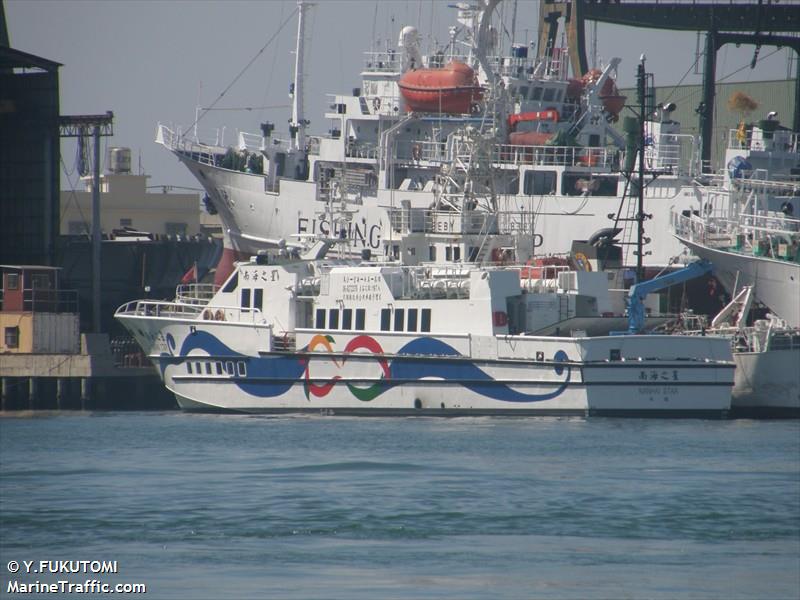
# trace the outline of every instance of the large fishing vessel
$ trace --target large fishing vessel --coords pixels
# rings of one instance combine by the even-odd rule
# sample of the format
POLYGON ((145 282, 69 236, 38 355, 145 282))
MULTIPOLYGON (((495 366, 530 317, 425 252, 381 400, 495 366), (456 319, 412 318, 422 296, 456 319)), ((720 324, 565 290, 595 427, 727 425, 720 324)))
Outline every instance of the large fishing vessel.
POLYGON ((714 263, 715 275, 733 299, 714 319, 704 333, 729 336, 734 352, 736 375, 731 408, 743 413, 800 416, 800 375, 796 366, 800 364, 800 220, 795 211, 800 204, 800 150, 798 134, 782 128, 773 116, 748 130, 730 131, 726 156, 727 170, 716 186, 711 187, 702 211, 672 213, 674 234, 693 254, 714 263), (757 302, 766 307, 770 314, 751 322, 751 309, 757 302))
MULTIPOLYGON (((490 172, 499 232, 517 236, 521 259, 565 252, 564 240, 589 239, 601 229, 618 228, 623 242, 631 240, 636 207, 625 200, 630 186, 624 172, 634 167, 624 158, 637 152, 612 126, 625 102, 613 82, 620 59, 612 59, 605 68, 570 77, 565 48, 542 48, 535 59, 532 46, 514 43, 505 55, 492 14, 499 0, 487 0, 471 5, 458 5, 458 27, 453 27, 450 43, 423 56, 417 28, 402 27, 397 47, 366 54, 361 87, 348 94, 335 95, 326 115, 332 125, 326 135, 309 135, 303 105, 304 15, 310 7, 298 1, 298 26, 292 112, 287 139, 278 138, 271 123, 264 123, 259 134, 240 133, 236 147, 226 147, 217 140, 207 144, 191 134, 159 125, 157 139, 183 162, 202 185, 226 227, 226 250, 216 283, 222 283, 235 261, 282 244, 293 244, 295 235, 339 235, 341 227, 354 255, 367 248, 375 255, 397 257, 400 250, 397 239, 408 233, 397 226, 409 222, 410 210, 448 208, 437 203, 438 193, 451 168, 476 160, 461 144, 465 129, 476 128, 491 134, 485 166, 490 172), (325 219, 325 208, 332 199, 349 211, 351 218, 340 226, 325 219)), ((666 229, 670 209, 698 210, 703 192, 691 177, 699 172, 694 138, 680 133, 680 125, 672 120, 670 107, 649 106, 646 124, 648 181, 645 191, 646 211, 653 229, 666 229)), ((654 236, 647 247, 647 264, 667 266, 682 248, 671 236, 654 236)))
POLYGON ((633 335, 609 335, 624 328, 628 319, 612 312, 606 273, 565 272, 536 279, 519 267, 491 267, 329 262, 317 251, 307 257, 272 261, 264 255, 238 265, 231 277, 208 303, 133 301, 119 308, 115 316, 134 335, 184 409, 253 412, 322 412, 328 414, 570 414, 723 416, 729 408, 733 371, 729 340, 713 337, 633 335))
POLYGON ((755 298, 792 327, 800 327, 800 134, 779 128, 777 121, 768 127, 766 119, 761 127, 755 125, 742 141, 736 131, 730 131, 726 160, 728 166, 718 186, 710 187, 702 211, 673 211, 672 226, 675 236, 694 254, 713 262, 716 276, 729 293, 735 294, 744 286, 752 287, 755 298))

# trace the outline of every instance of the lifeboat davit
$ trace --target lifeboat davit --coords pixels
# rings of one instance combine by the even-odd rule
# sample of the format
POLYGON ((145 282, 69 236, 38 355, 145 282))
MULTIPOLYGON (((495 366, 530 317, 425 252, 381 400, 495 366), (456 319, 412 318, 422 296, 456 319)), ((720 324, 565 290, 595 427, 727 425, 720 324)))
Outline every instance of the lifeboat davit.
POLYGON ((398 83, 402 95, 410 111, 419 112, 448 113, 469 113, 482 98, 483 90, 479 85, 474 70, 464 63, 453 61, 442 68, 430 69, 426 68, 409 71, 403 74, 398 83))
MULTIPOLYGON (((614 117, 618 117, 625 105, 626 97, 620 94, 613 80, 609 77, 604 83, 599 93, 599 97, 603 104, 605 110, 614 117)), ((595 69, 591 69, 579 79, 574 78, 569 80, 566 97, 575 99, 580 96, 587 85, 592 84, 599 80, 602 74, 601 70, 595 69)))

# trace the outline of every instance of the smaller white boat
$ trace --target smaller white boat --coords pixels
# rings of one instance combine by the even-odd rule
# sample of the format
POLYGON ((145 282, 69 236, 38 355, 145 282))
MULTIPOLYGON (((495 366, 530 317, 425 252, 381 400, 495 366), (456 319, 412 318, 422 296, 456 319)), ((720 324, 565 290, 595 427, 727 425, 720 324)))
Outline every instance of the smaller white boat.
POLYGON ((705 318, 696 316, 686 324, 697 334, 725 336, 730 340, 736 368, 730 415, 738 417, 800 417, 800 341, 800 328, 788 326, 785 321, 772 315, 765 319, 758 319, 750 326, 746 325, 753 298, 752 288, 746 285, 734 298, 712 321, 710 327, 706 327, 705 318))

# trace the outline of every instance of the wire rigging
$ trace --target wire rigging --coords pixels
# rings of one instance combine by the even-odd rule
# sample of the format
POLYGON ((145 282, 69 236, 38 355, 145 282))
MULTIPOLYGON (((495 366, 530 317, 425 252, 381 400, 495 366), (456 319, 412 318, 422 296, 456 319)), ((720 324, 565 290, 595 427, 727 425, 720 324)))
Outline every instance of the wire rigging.
POLYGON ((211 104, 209 107, 205 108, 188 128, 191 129, 206 115, 209 110, 213 109, 216 105, 225 95, 238 81, 242 76, 271 44, 275 40, 286 25, 294 16, 298 12, 295 8, 290 15, 285 19, 265 44, 253 57, 247 64, 235 77, 232 81, 219 95, 211 104))

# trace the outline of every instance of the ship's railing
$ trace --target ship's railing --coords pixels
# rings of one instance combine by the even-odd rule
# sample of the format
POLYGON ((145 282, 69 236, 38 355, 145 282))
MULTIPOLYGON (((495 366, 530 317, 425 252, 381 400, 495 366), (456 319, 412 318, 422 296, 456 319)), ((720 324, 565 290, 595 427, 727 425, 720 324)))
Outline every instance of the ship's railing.
MULTIPOLYGON (((538 77, 556 79, 566 79, 569 59, 567 48, 554 48, 549 52, 549 56, 540 66, 540 61, 526 57, 501 55, 494 55, 487 57, 487 61, 496 75, 512 77, 523 79, 531 79, 535 71, 538 77)), ((383 51, 369 51, 364 53, 364 72, 399 72, 402 68, 402 51, 390 49, 383 51)), ((469 56, 464 54, 455 54, 438 52, 427 57, 426 63, 416 67, 442 68, 452 61, 456 61, 469 64, 469 56)))
MULTIPOLYGON (((551 52, 549 57, 544 61, 540 61, 526 57, 503 55, 495 55, 487 57, 488 62, 495 74, 523 79, 530 77, 541 63, 543 63, 538 70, 537 76, 558 79, 564 79, 568 71, 568 53, 566 48, 555 48, 551 52)), ((366 71, 377 72, 385 72, 398 71, 402 68, 402 53, 391 49, 386 51, 364 52, 364 65, 366 71)), ((452 61, 468 63, 469 55, 444 53, 439 52, 427 57, 426 64, 422 65, 428 68, 442 68, 452 61)))
POLYGON ((595 148, 564 146, 528 146, 503 144, 495 146, 493 152, 493 162, 502 165, 537 165, 578 166, 591 167, 597 169, 611 170, 619 164, 619 155, 617 150, 606 148, 595 148))
POLYGON ((178 302, 143 300, 135 300, 122 305, 116 310, 115 315, 178 319, 204 321, 222 321, 236 323, 260 324, 264 322, 262 312, 255 308, 242 308, 234 306, 206 305, 189 304, 178 302))
MULTIPOLYGON (((508 166, 535 165, 573 166, 588 167, 609 171, 619 167, 620 156, 617 150, 608 148, 595 148, 564 146, 540 146, 497 144, 492 147, 492 161, 495 165, 508 166)), ((454 158, 452 141, 413 140, 396 142, 394 160, 404 162, 438 164, 450 163, 454 158)))
POLYGON ((205 305, 211 300, 220 287, 214 284, 202 283, 192 283, 190 284, 182 284, 176 287, 176 301, 182 303, 188 304, 205 305))
POLYGON ((364 53, 364 70, 371 72, 399 72, 402 67, 402 53, 393 49, 383 51, 369 51, 364 53))
POLYGON ((373 143, 354 141, 348 141, 345 147, 345 156, 349 158, 356 158, 376 160, 378 157, 379 149, 377 145, 373 143))
POLYGON ((733 190, 746 193, 751 192, 763 195, 788 196, 796 196, 800 191, 800 179, 796 176, 787 175, 785 179, 769 178, 766 172, 760 169, 749 172, 750 177, 735 178, 731 180, 733 190))
POLYGON ((396 160, 416 162, 426 162, 440 164, 449 161, 451 143, 444 141, 419 140, 407 141, 404 140, 395 142, 395 154, 396 160))
POLYGON ((177 151, 190 156, 194 160, 203 164, 215 166, 215 154, 220 145, 213 146, 194 141, 186 137, 179 131, 174 131, 164 125, 159 123, 157 133, 156 142, 161 144, 170 150, 177 151))
POLYGON ((696 138, 688 134, 661 134, 647 146, 645 153, 646 166, 649 170, 667 172, 676 175, 693 176, 701 172, 699 160, 700 156, 696 138))
POLYGON ((244 132, 239 132, 238 141, 238 149, 242 150, 246 150, 250 152, 260 152, 264 138, 259 134, 244 132))
POLYGON ((702 217, 696 214, 672 211, 670 216, 672 229, 677 235, 695 243, 713 248, 724 249, 750 255, 770 257, 785 260, 796 260, 798 256, 798 245, 800 241, 800 219, 774 215, 741 215, 737 218, 719 217, 702 217))
POLYGON ((747 149, 764 151, 764 150, 796 153, 800 152, 800 133, 787 130, 766 131, 759 128, 747 128, 746 130, 732 129, 728 130, 727 149, 747 149))

